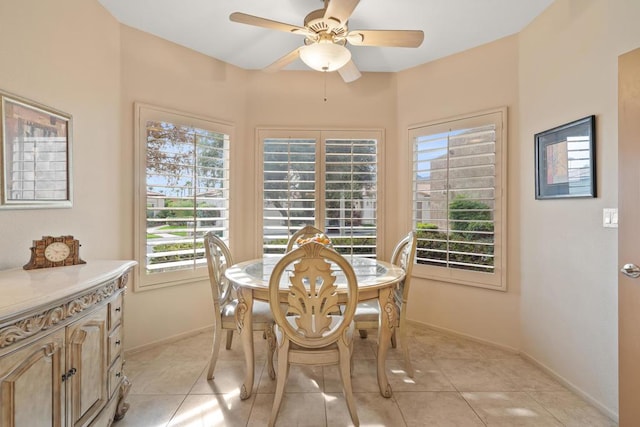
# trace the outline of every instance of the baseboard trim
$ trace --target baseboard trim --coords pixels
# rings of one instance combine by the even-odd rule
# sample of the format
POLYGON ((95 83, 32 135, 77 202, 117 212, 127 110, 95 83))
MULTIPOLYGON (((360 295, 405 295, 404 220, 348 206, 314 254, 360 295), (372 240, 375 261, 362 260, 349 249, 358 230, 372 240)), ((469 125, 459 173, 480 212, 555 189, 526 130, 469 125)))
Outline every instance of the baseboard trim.
POLYGON ((139 346, 128 349, 124 351, 125 357, 126 358, 130 355, 134 354, 151 349, 158 346, 172 343, 180 340, 186 338, 194 336, 203 333, 208 332, 213 330, 213 326, 209 326, 178 334, 149 343, 139 346))
POLYGON ((601 411, 604 414, 617 423, 619 423, 619 414, 615 413, 594 398, 547 366, 528 354, 521 352, 520 355, 525 359, 539 368, 576 394, 578 395, 601 411))
POLYGON ((504 345, 487 340, 482 339, 450 329, 430 324, 423 323, 411 320, 407 320, 407 323, 414 326, 418 326, 444 333, 455 336, 460 337, 476 342, 483 344, 489 345, 498 349, 512 353, 517 355, 522 353, 520 351, 512 347, 504 345))

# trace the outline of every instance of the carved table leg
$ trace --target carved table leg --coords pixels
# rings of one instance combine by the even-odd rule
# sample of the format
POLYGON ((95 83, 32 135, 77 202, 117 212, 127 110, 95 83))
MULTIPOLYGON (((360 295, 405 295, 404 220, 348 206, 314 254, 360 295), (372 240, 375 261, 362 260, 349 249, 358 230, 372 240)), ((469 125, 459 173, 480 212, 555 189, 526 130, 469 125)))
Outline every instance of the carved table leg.
POLYGON ((127 377, 125 376, 120 386, 119 393, 118 403, 116 409, 114 419, 116 421, 121 420, 125 415, 128 410, 130 405, 126 401, 129 391, 131 387, 131 384, 127 377))
POLYGON ((277 346, 273 328, 273 324, 265 330, 265 336, 268 343, 268 358, 267 362, 268 368, 268 372, 271 379, 276 379, 276 374, 273 363, 274 355, 277 346))
POLYGON ((387 378, 385 365, 388 348, 396 321, 397 313, 391 286, 380 290, 378 295, 379 299, 379 304, 381 308, 380 313, 378 331, 377 375, 380 392, 382 396, 388 398, 392 396, 392 390, 387 378))
POLYGON ((253 294, 251 289, 238 288, 238 304, 236 310, 236 321, 240 340, 243 347, 245 359, 245 377, 241 388, 240 397, 243 401, 250 397, 252 392, 254 379, 254 357, 253 334, 252 316, 253 294))

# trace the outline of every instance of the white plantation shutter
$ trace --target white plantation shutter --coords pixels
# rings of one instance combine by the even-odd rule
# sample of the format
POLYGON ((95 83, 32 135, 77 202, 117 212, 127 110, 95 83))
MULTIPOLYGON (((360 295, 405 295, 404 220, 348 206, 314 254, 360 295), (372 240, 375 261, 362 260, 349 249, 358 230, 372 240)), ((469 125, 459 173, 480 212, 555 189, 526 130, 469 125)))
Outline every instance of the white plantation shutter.
POLYGON ((139 223, 136 233, 138 240, 137 255, 141 268, 141 287, 182 282, 206 276, 206 263, 203 237, 206 232, 213 231, 228 242, 229 218, 229 127, 212 121, 185 116, 177 113, 140 106, 138 123, 140 177, 139 205, 144 206, 138 215, 139 223))
POLYGON ((307 138, 265 138, 263 143, 263 253, 283 253, 286 248, 288 237, 300 228, 300 224, 313 224, 316 213, 316 140, 307 138))
POLYGON ((504 290, 505 228, 506 201, 503 196, 505 159, 503 117, 507 112, 499 111, 414 128, 409 131, 413 154, 413 222, 418 238, 418 247, 416 253, 417 272, 429 277, 466 284, 504 290))
POLYGON ((335 249, 342 254, 373 257, 377 254, 378 150, 381 136, 379 132, 334 131, 330 132, 260 130, 259 135, 263 153, 263 183, 262 190, 263 212, 263 254, 284 254, 289 236, 307 224, 311 224, 324 231, 332 241, 335 249))
POLYGON ((334 248, 343 254, 352 254, 375 257, 376 253, 377 195, 377 141, 373 139, 325 139, 325 228, 335 241, 334 248), (345 243, 340 243, 343 238, 345 243))

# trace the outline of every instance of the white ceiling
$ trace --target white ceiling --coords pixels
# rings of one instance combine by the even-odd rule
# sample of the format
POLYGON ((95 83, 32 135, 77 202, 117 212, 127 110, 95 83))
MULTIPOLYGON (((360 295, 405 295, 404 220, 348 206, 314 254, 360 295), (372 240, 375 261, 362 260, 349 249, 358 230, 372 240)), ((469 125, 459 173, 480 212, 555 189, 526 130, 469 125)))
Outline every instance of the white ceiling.
MULTIPOLYGON (((311 11, 323 7, 323 0, 98 0, 119 22, 245 69, 261 69, 303 44, 303 36, 231 22, 228 17, 236 11, 303 27, 304 16, 311 11)), ((400 48, 360 46, 348 45, 355 63, 361 71, 396 72, 471 48, 518 32, 550 5, 554 0, 361 0, 349 20, 349 30, 366 29, 388 29, 423 30, 425 35, 424 43, 418 48, 400 48)), ((299 59, 285 69, 308 69, 299 59)))

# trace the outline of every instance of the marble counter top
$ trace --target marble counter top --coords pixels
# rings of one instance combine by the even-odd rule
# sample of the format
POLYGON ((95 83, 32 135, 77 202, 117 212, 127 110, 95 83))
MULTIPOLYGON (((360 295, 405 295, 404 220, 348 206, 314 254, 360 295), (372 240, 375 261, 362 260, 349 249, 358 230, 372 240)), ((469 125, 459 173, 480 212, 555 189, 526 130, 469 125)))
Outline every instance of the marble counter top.
POLYGON ((17 268, 0 271, 0 321, 15 316, 32 308, 51 304, 90 289, 94 286, 116 278, 135 266, 138 262, 127 260, 90 260, 85 264, 70 266, 28 270, 17 268))

